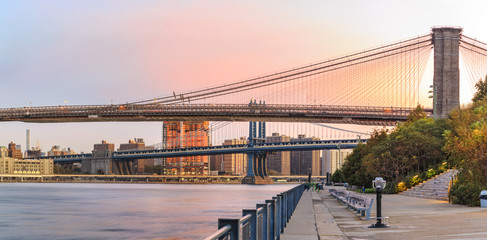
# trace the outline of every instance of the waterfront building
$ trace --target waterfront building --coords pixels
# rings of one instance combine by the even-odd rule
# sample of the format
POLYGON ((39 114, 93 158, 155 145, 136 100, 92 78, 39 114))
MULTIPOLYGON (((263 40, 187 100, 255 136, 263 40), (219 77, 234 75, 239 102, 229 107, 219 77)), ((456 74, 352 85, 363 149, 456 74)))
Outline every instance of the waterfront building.
POLYGON ((110 156, 105 153, 109 152, 111 153, 114 152, 114 145, 115 144, 111 143, 106 142, 108 141, 102 140, 102 143, 98 144, 94 144, 94 148, 93 153, 94 157, 98 157, 107 156, 107 157, 110 156))
MULTIPOLYGON (((119 151, 130 150, 141 150, 154 149, 149 147, 145 146, 145 141, 141 138, 135 138, 134 140, 130 139, 127 143, 120 144, 119 151)), ((135 159, 132 166, 133 170, 133 173, 137 174, 141 174, 145 172, 145 166, 154 166, 154 159, 135 159)))
POLYGON ((333 149, 329 150, 323 150, 322 155, 322 175, 326 175, 327 173, 332 174, 337 170, 341 168, 347 156, 351 154, 353 151, 353 149, 342 149, 338 150, 336 149, 333 149))
POLYGON ((8 157, 19 159, 22 159, 23 157, 21 149, 21 146, 14 143, 15 142, 10 142, 8 146, 8 157))
POLYGON ((30 159, 21 159, 13 158, 8 156, 9 152, 5 147, 0 147, 0 174, 22 174, 27 175, 31 174, 42 175, 53 175, 53 168, 54 164, 52 159, 40 159, 36 160, 30 159))
MULTIPOLYGON (((320 161, 320 150, 309 150, 307 151, 295 151, 291 152, 291 175, 308 175, 310 168, 312 176, 321 176, 320 170, 321 172, 320 161)), ((314 141, 321 140, 316 137, 310 137, 306 138, 305 134, 301 134, 296 138, 291 138, 291 142, 314 141)))
MULTIPOLYGON (((278 152, 274 152, 267 155, 267 165, 268 173, 270 174, 274 171, 281 175, 289 176, 291 173, 291 151, 280 151, 278 152)), ((266 143, 283 142, 290 142, 290 137, 283 135, 279 135, 279 133, 272 133, 272 136, 266 136, 266 143)))
MULTIPOLYGON (((163 146, 168 149, 209 146, 209 121, 169 121, 163 123, 163 146)), ((170 175, 208 175, 208 156, 191 156, 189 157, 166 158, 163 164, 164 173, 170 175)))

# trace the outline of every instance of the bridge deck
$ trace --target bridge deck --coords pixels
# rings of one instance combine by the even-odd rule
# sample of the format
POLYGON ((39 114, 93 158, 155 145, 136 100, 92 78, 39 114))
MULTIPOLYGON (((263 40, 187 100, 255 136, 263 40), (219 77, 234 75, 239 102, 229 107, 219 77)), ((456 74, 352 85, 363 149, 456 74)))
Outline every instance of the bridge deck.
POLYGON ((99 105, 57 106, 11 108, 0 109, 0 121, 45 122, 85 122, 108 121, 188 121, 192 120, 225 121, 256 121, 279 122, 314 122, 360 124, 365 125, 393 125, 398 121, 405 121, 412 108, 380 107, 346 106, 320 105, 299 105, 279 104, 259 105, 237 104, 175 104, 171 105, 151 104, 140 105, 136 104, 122 104, 120 105, 99 105))

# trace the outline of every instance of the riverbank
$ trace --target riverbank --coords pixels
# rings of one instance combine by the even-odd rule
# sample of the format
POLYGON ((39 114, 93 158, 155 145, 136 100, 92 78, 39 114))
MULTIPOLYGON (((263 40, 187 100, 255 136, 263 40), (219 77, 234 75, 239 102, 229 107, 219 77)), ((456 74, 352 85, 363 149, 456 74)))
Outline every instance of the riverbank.
MULTIPOLYGON (((163 175, 13 175, 15 174, 9 175, 4 174, 0 176, 0 182, 39 182, 43 183, 54 182, 79 183, 134 183, 157 184, 182 184, 186 183, 191 184, 241 184, 243 177, 239 176, 185 176, 163 175)), ((294 184, 306 181, 306 177, 302 176, 285 177, 277 176, 273 176, 274 183, 285 184, 294 184)))

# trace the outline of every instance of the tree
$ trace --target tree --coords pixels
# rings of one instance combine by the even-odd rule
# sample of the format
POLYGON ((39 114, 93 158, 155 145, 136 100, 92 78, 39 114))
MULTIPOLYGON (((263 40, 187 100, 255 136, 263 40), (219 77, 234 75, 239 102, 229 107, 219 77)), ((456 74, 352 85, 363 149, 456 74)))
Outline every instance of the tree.
POLYGON ((373 178, 367 172, 362 162, 363 157, 364 158, 367 151, 367 145, 363 144, 359 144, 349 156, 345 160, 344 164, 341 169, 343 173, 346 182, 352 185, 369 187, 371 186, 371 182, 373 178))
POLYGON ((340 182, 344 182, 344 177, 343 173, 341 169, 339 169, 335 171, 332 176, 331 179, 332 182, 336 183, 340 182))
POLYGON ((437 166, 448 157, 443 149, 445 141, 443 134, 448 128, 448 123, 444 120, 437 120, 427 117, 420 105, 415 110, 411 111, 407 122, 398 125, 395 129, 391 130, 383 129, 375 131, 371 136, 366 145, 356 147, 353 152, 346 160, 342 169, 346 181, 354 185, 365 186, 369 186, 372 179, 376 177, 382 177, 392 184, 391 189, 395 189, 394 185, 399 182, 404 181, 410 176, 427 171, 430 167, 437 166))
POLYGON ((453 164, 458 166, 460 170, 457 181, 452 189, 451 194, 454 203, 469 205, 470 206, 479 205, 478 197, 481 189, 487 188, 487 98, 484 97, 465 108, 454 110, 450 115, 449 123, 451 127, 445 134, 446 140, 445 148, 451 156, 453 164))
POLYGON ((410 112, 409 116, 408 114, 407 122, 410 123, 414 122, 420 119, 425 118, 427 117, 426 112, 425 112, 423 107, 422 106, 418 104, 416 108, 410 112))
POLYGON ((477 102, 483 99, 487 96, 487 76, 486 76, 483 82, 481 78, 480 81, 475 84, 475 89, 476 87, 477 91, 474 95, 473 99, 472 100, 473 102, 477 102))

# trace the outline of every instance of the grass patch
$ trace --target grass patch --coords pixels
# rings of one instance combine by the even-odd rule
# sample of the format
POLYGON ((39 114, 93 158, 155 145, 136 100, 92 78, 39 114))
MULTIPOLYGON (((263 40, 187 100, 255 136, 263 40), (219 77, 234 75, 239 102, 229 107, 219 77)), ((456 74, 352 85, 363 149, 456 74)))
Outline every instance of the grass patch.
MULTIPOLYGON (((365 193, 375 193, 375 189, 373 188, 365 188, 365 193)), ((353 190, 358 193, 362 193, 362 189, 361 188, 359 189, 353 190)))

